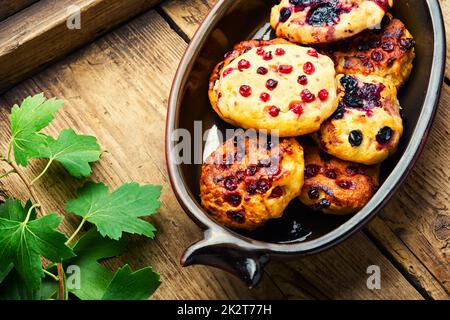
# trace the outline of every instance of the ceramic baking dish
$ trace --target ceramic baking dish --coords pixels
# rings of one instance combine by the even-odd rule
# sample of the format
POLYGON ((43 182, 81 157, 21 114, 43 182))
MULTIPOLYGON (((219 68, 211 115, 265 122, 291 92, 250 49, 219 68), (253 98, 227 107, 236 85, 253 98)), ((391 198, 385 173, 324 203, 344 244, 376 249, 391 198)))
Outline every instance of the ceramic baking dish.
MULTIPOLYGON (((176 164, 174 149, 177 143, 173 137, 175 129, 184 129, 193 136, 215 126, 222 131, 231 126, 221 121, 210 106, 207 94, 210 74, 215 64, 223 59, 223 54, 231 49, 236 42, 253 38, 270 38, 274 36, 268 24, 270 11, 273 1, 265 0, 219 0, 200 27, 190 44, 181 62, 174 80, 168 107, 166 134, 166 154, 168 171, 175 195, 186 212, 204 231, 204 238, 187 249, 181 259, 182 266, 201 264, 218 267, 233 273, 252 286, 260 280, 263 266, 272 257, 303 256, 319 252, 336 245, 364 226, 390 199, 408 175, 423 149, 436 112, 444 74, 446 49, 445 34, 441 10, 437 0, 410 0, 396 1, 392 13, 402 20, 415 38, 417 56, 411 77, 399 95, 405 119, 405 130, 398 152, 382 165, 381 186, 368 204, 354 216, 340 217, 317 214, 295 200, 289 206, 283 218, 269 223, 266 227, 253 233, 238 233, 217 224, 199 204, 199 186, 200 164, 176 164), (202 128, 198 129, 196 125, 194 121, 201 121, 202 128)), ((192 140, 193 156, 201 157, 202 149, 192 140)))

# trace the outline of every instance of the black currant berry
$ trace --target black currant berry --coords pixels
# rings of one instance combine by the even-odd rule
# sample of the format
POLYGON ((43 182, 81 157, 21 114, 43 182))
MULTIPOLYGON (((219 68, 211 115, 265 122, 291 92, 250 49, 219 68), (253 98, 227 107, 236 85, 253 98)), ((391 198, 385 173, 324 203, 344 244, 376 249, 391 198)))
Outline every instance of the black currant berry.
POLYGON ((379 131, 376 137, 377 142, 381 144, 385 144, 389 142, 391 139, 393 135, 393 131, 390 127, 386 126, 379 130, 379 131))
POLYGON ((289 8, 283 8, 280 12, 280 19, 279 17, 280 22, 286 22, 290 17, 292 12, 291 11, 289 8))
POLYGON ((351 145, 351 146, 356 147, 361 145, 363 140, 363 135, 361 131, 359 130, 354 130, 350 132, 348 140, 351 145))

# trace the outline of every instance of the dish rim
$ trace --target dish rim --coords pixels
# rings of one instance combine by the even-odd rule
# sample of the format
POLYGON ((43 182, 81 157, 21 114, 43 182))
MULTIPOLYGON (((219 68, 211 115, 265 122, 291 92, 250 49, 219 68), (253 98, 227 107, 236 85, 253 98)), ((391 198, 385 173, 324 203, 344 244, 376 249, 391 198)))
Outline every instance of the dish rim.
POLYGON ((198 204, 183 178, 180 165, 175 162, 174 155, 171 151, 173 144, 171 137, 174 130, 178 128, 178 118, 181 108, 180 103, 185 84, 200 51, 206 40, 207 36, 220 20, 230 7, 234 4, 234 0, 218 0, 194 35, 178 67, 171 89, 169 98, 166 122, 166 139, 165 143, 166 163, 172 188, 178 201, 184 210, 199 227, 208 231, 208 238, 220 235, 220 243, 228 243, 246 250, 254 250, 274 255, 306 255, 325 250, 345 240, 369 222, 387 203, 407 178, 422 152, 437 111, 442 86, 444 78, 446 55, 446 43, 444 22, 440 5, 437 0, 425 0, 433 29, 434 43, 432 65, 426 93, 421 112, 412 135, 402 156, 389 175, 366 206, 347 221, 335 229, 315 239, 297 243, 281 244, 252 239, 244 236, 215 222, 202 207, 198 204))

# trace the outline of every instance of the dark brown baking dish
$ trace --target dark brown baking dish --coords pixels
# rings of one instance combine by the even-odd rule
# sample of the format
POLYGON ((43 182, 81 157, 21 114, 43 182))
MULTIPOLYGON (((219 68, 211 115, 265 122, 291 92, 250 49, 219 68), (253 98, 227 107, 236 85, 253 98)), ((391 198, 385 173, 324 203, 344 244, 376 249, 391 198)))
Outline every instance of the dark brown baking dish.
MULTIPOLYGON (((312 212, 297 201, 291 203, 282 219, 270 222, 266 227, 253 233, 239 233, 228 229, 214 222, 199 204, 199 185, 200 165, 183 164, 177 165, 175 161, 173 136, 174 129, 185 128, 194 136, 194 121, 203 121, 203 131, 215 125, 221 130, 231 127, 219 119, 210 106, 207 94, 210 73, 216 63, 222 60, 224 54, 240 41, 253 38, 269 38, 273 36, 268 24, 270 9, 274 2, 269 0, 219 0, 197 32, 183 58, 174 80, 168 108, 166 135, 166 153, 168 169, 173 189, 181 205, 189 215, 204 231, 204 239, 190 247, 181 258, 182 265, 204 264, 221 268, 234 273, 252 287, 260 280, 263 266, 272 257, 313 254, 331 247, 344 240, 362 227, 389 201, 411 170, 425 144, 437 107, 444 74, 446 46, 442 14, 437 0, 408 0, 396 1, 392 13, 404 22, 415 38, 417 56, 413 73, 409 81, 399 94, 399 99, 404 110, 405 130, 398 153, 383 164, 382 185, 368 204, 357 215, 346 217, 327 216, 312 212)), ((194 152, 202 153, 192 147, 194 152)))

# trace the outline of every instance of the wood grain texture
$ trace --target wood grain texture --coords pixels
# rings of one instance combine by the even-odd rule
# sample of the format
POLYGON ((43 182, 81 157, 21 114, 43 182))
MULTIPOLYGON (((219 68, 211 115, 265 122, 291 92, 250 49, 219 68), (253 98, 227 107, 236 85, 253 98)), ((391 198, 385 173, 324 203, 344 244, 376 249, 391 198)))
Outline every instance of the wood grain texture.
MULTIPOLYGON (((162 274, 163 283, 155 297, 160 299, 233 298, 237 299, 265 297, 270 298, 281 298, 282 294, 268 278, 256 291, 248 291, 240 281, 224 273, 207 268, 182 269, 178 264, 182 251, 201 234, 199 230, 181 210, 169 186, 164 157, 164 131, 168 90, 176 67, 186 45, 168 26, 156 12, 152 11, 63 61, 6 93, 1 101, 1 122, 2 150, 9 135, 7 125, 7 107, 30 94, 43 91, 49 96, 59 96, 67 101, 48 133, 55 135, 60 129, 71 127, 78 132, 97 136, 102 148, 108 151, 94 170, 93 180, 103 181, 112 188, 129 181, 160 184, 164 186, 161 211, 152 221, 159 230, 157 239, 153 241, 134 237, 129 250, 122 260, 131 262, 134 268, 151 265, 162 274)), ((82 182, 71 178, 58 166, 52 166, 52 170, 36 188, 36 195, 46 212, 55 211, 63 214, 64 202, 74 196, 74 191, 82 182)), ((1 188, 6 194, 28 196, 24 184, 19 181, 17 175, 13 175, 8 179, 1 181, 1 188)), ((37 161, 28 169, 23 169, 23 177, 27 182, 42 169, 43 162, 37 161)), ((80 219, 70 216, 61 228, 67 232, 72 231, 80 219)), ((118 267, 120 261, 107 264, 118 267)))
POLYGON ((39 0, 0 0, 0 21, 16 13, 34 3, 38 1, 39 0))
MULTIPOLYGON (((448 150, 444 144, 448 139, 448 130, 449 116, 445 109, 448 104, 449 87, 445 85, 440 110, 428 146, 413 173, 399 193, 379 216, 367 228, 369 237, 375 240, 395 263, 422 292, 425 296, 435 299, 449 299, 450 288, 449 275, 449 231, 450 211, 447 205, 450 194, 450 168, 447 156, 439 156, 443 150, 448 150), (426 180, 429 187, 427 195, 423 195, 423 189, 426 180), (432 190, 432 185, 440 186, 439 190, 432 190), (439 146, 434 141, 440 141, 439 146), (410 198, 419 200, 410 201, 410 198), (438 176, 436 170, 440 170, 438 176)), ((199 0, 183 1, 176 0, 165 2, 162 6, 165 12, 187 36, 192 37, 199 22, 201 22, 215 1, 210 0, 204 1, 199 0)), ((450 0, 440 0, 445 17, 450 17, 450 0)), ((448 33, 450 29, 450 18, 446 19, 448 33)))
MULTIPOLYGON (((8 106, 21 101, 27 95, 43 91, 48 96, 57 96, 67 101, 48 130, 53 135, 63 128, 73 127, 79 133, 96 135, 103 149, 108 151, 94 167, 93 180, 106 182, 112 189, 127 181, 137 181, 141 183, 154 183, 163 185, 162 206, 157 216, 150 219, 158 228, 158 236, 154 241, 134 237, 129 249, 123 258, 107 263, 110 268, 124 261, 130 262, 134 268, 151 265, 162 274, 163 283, 154 297, 158 299, 216 299, 281 298, 304 299, 339 298, 398 299, 402 298, 421 299, 420 295, 374 245, 361 233, 334 249, 314 257, 275 262, 268 266, 267 273, 260 286, 250 291, 237 279, 219 270, 203 267, 180 268, 179 259, 182 252, 189 244, 201 238, 201 232, 182 210, 170 188, 164 160, 164 131, 167 101, 170 85, 178 63, 187 45, 169 26, 157 12, 150 11, 97 41, 88 47, 72 55, 5 93, 0 99, 0 137, 0 149, 5 150, 7 141, 10 135, 7 123, 8 106), (380 265, 382 272, 382 290, 371 291, 366 288, 366 267, 372 264, 380 265)), ((74 196, 74 191, 83 181, 70 178, 59 166, 55 165, 33 190, 46 212, 54 211, 63 214, 64 202, 74 196)), ((22 178, 14 175, 0 182, 0 188, 7 195, 22 195, 22 199, 29 196, 24 181, 29 181, 41 170, 44 162, 34 160, 30 167, 22 170, 22 178)), ((67 233, 73 230, 79 220, 69 214, 61 229, 67 233)))
POLYGON ((160 2, 160 0, 136 0, 132 1, 112 0, 42 0, 19 12, 10 18, 0 22, 0 93, 8 88, 31 75, 44 66, 66 55, 81 46, 92 40, 126 20, 160 2), (67 24, 68 18, 72 16, 78 8, 81 13, 81 29, 68 29, 67 24))

